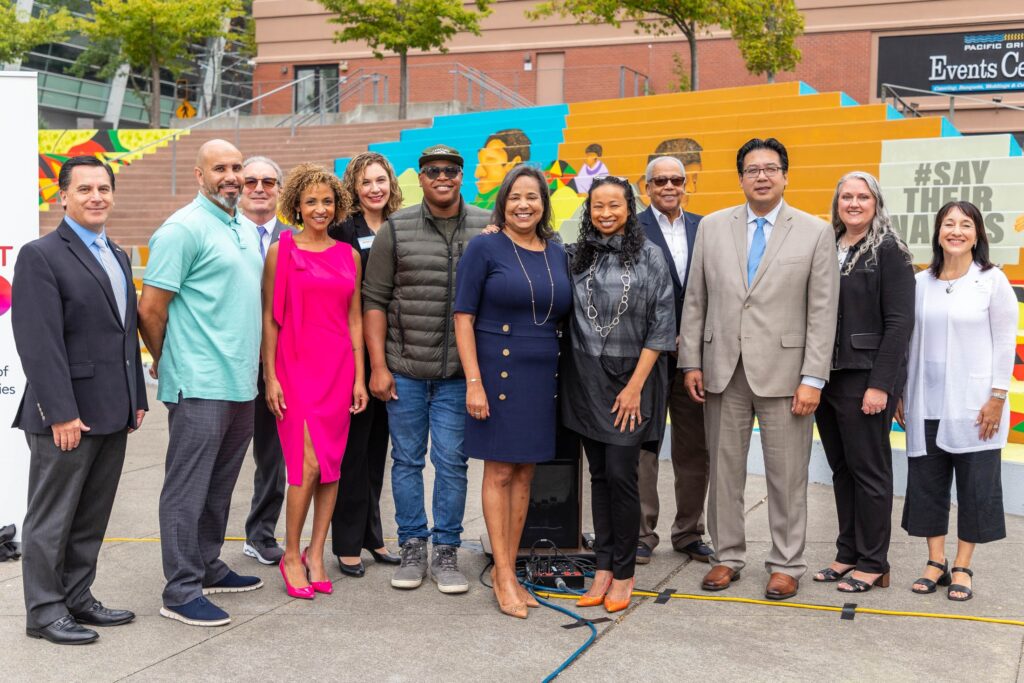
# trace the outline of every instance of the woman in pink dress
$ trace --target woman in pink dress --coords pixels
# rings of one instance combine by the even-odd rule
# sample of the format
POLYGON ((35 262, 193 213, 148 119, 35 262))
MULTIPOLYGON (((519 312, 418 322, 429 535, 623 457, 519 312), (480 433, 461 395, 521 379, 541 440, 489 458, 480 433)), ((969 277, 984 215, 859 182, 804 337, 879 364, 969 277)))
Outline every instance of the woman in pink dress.
POLYGON ((332 586, 323 564, 324 546, 337 494, 340 468, 347 441, 351 414, 364 411, 368 400, 364 377, 360 290, 361 255, 349 245, 329 238, 327 230, 334 221, 344 219, 349 202, 338 179, 316 164, 300 164, 288 175, 279 202, 279 212, 303 228, 296 236, 286 232, 268 251, 263 279, 263 340, 262 351, 268 408, 275 414, 287 470, 286 525, 286 551, 279 565, 289 596, 310 599, 315 592, 332 593, 332 586), (311 500, 314 508, 311 544, 300 552, 300 538, 311 500))

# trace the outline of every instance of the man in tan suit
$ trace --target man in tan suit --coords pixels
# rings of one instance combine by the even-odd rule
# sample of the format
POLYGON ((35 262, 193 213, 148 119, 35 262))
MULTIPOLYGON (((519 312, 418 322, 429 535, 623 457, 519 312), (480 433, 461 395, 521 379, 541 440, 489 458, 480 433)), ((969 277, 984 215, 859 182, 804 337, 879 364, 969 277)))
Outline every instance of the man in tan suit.
POLYGON ((788 154, 779 140, 750 139, 737 153, 737 171, 747 203, 705 216, 698 232, 685 298, 678 365, 686 370, 685 383, 692 400, 705 404, 705 423, 710 459, 708 526, 715 550, 714 565, 701 584, 705 590, 722 590, 738 579, 745 562, 744 492, 748 452, 754 417, 758 418, 765 466, 772 547, 765 563, 770 576, 765 594, 770 599, 792 598, 807 567, 803 557, 806 527, 807 472, 810 453, 813 414, 829 371, 836 327, 839 281, 834 232, 826 222, 788 206, 783 200, 788 170, 788 154))

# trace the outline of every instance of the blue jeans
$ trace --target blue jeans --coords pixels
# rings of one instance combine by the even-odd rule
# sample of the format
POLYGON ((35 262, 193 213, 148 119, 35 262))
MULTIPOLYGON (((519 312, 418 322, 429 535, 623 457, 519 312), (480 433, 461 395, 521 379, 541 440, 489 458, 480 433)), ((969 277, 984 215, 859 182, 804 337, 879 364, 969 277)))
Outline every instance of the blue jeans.
POLYGON ((434 544, 460 545, 467 490, 467 460, 463 448, 465 418, 465 379, 419 380, 395 374, 395 389, 399 398, 387 402, 393 461, 391 475, 399 545, 413 538, 432 538, 434 544), (435 471, 432 505, 434 528, 428 531, 424 502, 423 471, 430 434, 430 459, 435 471))

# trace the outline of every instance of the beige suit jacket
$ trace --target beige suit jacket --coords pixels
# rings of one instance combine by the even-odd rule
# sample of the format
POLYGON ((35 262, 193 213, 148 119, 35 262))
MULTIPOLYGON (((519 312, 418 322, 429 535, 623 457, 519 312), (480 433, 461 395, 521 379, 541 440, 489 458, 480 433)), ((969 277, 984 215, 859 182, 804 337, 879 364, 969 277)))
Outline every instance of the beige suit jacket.
POLYGON ((834 231, 828 223, 783 203, 752 284, 747 286, 747 207, 742 205, 712 213, 701 221, 694 251, 681 324, 679 367, 702 368, 705 391, 724 392, 742 356, 746 377, 754 394, 764 397, 792 396, 804 375, 828 379, 836 330, 839 280, 834 231))

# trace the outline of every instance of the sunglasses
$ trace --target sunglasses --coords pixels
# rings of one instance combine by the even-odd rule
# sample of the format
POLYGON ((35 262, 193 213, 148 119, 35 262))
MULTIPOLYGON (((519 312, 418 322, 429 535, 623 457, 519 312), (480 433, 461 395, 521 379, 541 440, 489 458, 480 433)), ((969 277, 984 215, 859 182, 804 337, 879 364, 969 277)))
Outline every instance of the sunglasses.
POLYGON ((656 187, 663 187, 670 183, 676 187, 682 187, 686 181, 685 177, 679 176, 656 176, 651 178, 649 182, 656 187))
POLYGON ((278 183, 277 179, 272 177, 262 178, 257 178, 249 177, 244 179, 244 185, 247 189, 252 190, 256 189, 258 185, 262 184, 265 189, 272 190, 278 183))
POLYGON ((462 173, 462 168, 455 166, 442 166, 431 165, 421 169, 421 173, 431 180, 435 180, 443 174, 449 179, 457 177, 458 175, 462 173))

